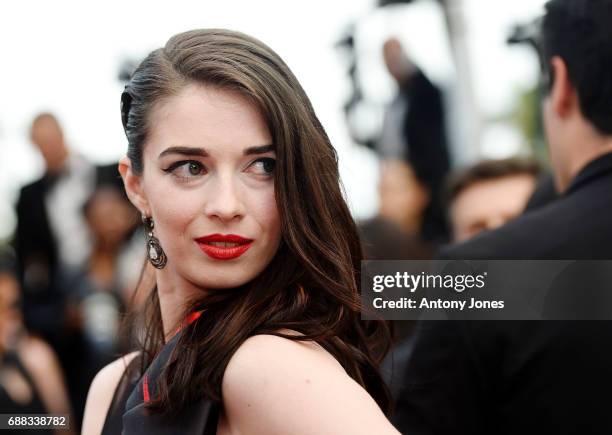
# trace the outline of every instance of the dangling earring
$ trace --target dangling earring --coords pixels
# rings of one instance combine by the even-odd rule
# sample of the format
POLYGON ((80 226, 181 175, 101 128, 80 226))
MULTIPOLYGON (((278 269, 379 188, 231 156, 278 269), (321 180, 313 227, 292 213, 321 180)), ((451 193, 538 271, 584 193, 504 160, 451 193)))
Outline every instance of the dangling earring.
POLYGON ((143 215, 142 220, 146 227, 147 234, 146 238, 147 248, 147 253, 149 260, 154 267, 158 269, 164 268, 167 262, 167 258, 160 244, 158 239, 153 235, 154 223, 152 218, 147 216, 143 215))

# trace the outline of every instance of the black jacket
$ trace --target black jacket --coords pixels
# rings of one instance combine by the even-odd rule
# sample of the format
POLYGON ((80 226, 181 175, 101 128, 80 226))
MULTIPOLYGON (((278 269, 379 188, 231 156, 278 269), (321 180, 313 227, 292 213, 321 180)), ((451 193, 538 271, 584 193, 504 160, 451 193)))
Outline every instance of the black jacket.
MULTIPOLYGON (((402 388, 398 401, 395 422, 399 430, 409 435, 430 434, 612 434, 612 414, 610 408, 612 389, 612 323, 605 321, 510 321, 503 322, 479 321, 440 322, 420 323, 414 341, 414 350, 405 367, 402 388)), ((450 247, 441 253, 444 259, 612 259, 612 153, 591 162, 577 175, 566 193, 551 203, 526 214, 496 231, 484 233, 465 243, 450 247)))
POLYGON ((404 122, 403 132, 408 148, 403 156, 410 162, 418 176, 426 185, 431 195, 430 202, 425 212, 422 234, 426 240, 437 242, 444 242, 448 237, 445 218, 441 206, 441 191, 444 180, 450 168, 450 159, 446 133, 446 123, 442 95, 439 89, 426 77, 422 71, 418 70, 400 89, 400 98, 406 99, 408 103, 408 108, 404 122))

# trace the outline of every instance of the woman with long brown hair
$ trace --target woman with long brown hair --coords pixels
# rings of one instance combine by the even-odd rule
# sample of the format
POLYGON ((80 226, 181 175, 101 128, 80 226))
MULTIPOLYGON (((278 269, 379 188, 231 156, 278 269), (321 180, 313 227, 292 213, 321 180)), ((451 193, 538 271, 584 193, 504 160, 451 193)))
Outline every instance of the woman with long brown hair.
POLYGON ((339 181, 337 155, 296 78, 276 53, 259 41, 240 33, 224 30, 196 30, 173 36, 164 47, 152 52, 135 71, 122 96, 122 119, 129 146, 119 166, 128 196, 141 213, 147 230, 147 254, 156 280, 145 307, 147 329, 142 350, 122 358, 101 371, 92 384, 88 398, 83 434, 162 434, 397 434, 384 415, 390 412, 390 398, 377 367, 387 348, 386 328, 382 323, 361 321, 358 289, 361 249, 356 227, 343 197, 339 181))

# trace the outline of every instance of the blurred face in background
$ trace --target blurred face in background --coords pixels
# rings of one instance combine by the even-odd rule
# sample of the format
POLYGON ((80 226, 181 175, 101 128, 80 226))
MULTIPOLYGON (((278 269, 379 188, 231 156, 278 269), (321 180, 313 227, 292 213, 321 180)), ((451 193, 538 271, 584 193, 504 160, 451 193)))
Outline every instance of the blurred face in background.
POLYGON ((400 42, 397 38, 390 38, 383 44, 383 56, 385 64, 389 73, 398 83, 402 83, 411 73, 413 70, 413 66, 405 52, 400 42))
POLYGON ((124 196, 116 188, 110 187, 105 187, 97 190, 88 202, 85 213, 88 225, 97 243, 111 248, 118 247, 128 236, 130 231, 137 222, 138 217, 134 209, 124 196))
POLYGON ((31 129, 31 140, 37 147, 41 153, 48 171, 53 173, 61 170, 68 155, 68 150, 65 144, 62 130, 57 120, 51 115, 38 117, 34 122, 31 129))
POLYGON ((254 278, 265 269, 277 251, 281 237, 280 220, 275 200, 274 179, 275 154, 270 133, 263 118, 255 106, 241 94, 208 86, 192 84, 185 87, 181 93, 164 101, 153 110, 150 135, 144 149, 144 169, 142 175, 127 179, 126 187, 137 207, 154 220, 154 232, 167 256, 168 264, 157 275, 204 289, 229 288, 244 284, 254 278))
POLYGON ((453 234, 453 241, 460 242, 469 239, 483 231, 498 228, 521 214, 535 188, 536 180, 533 175, 519 174, 488 180, 478 181, 461 190, 451 203, 449 210, 453 234))

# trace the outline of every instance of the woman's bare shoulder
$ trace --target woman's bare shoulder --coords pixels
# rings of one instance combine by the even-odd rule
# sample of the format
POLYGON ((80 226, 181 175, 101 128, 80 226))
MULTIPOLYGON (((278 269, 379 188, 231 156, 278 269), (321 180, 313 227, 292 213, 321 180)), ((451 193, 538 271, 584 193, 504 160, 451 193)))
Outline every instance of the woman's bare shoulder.
POLYGON ((225 417, 232 432, 254 434, 281 433, 308 434, 314 433, 355 434, 397 434, 371 396, 356 382, 350 377, 334 357, 317 343, 310 341, 299 341, 271 335, 257 335, 246 340, 231 358, 225 372, 222 384, 222 392, 225 417), (308 409, 309 419, 302 418, 308 409))
POLYGON ((99 435, 101 431, 116 388, 129 363, 140 353, 135 351, 119 358, 106 366, 100 370, 93 380, 88 393, 86 404, 82 430, 82 435, 99 435))
MULTIPOLYGON (((244 380, 243 376, 253 379, 249 374, 253 370, 264 376, 268 373, 274 374, 279 370, 285 368, 290 370, 294 373, 305 368, 315 368, 332 372, 339 376, 348 376, 337 360, 326 350, 316 342, 309 340, 296 340, 274 335, 263 334, 250 337, 242 344, 231 358, 224 375, 224 382, 230 382, 235 381, 241 384, 244 380)), ((286 335, 298 336, 303 335, 294 331, 284 330, 279 332, 286 335)))
MULTIPOLYGON (((295 340, 273 335, 262 334, 250 337, 239 347, 230 360, 224 374, 222 388, 224 397, 241 396, 245 390, 261 387, 263 384, 293 375, 297 375, 313 370, 335 373, 336 376, 348 376, 336 359, 318 344, 312 341, 295 340)), ((300 335, 299 333, 292 331, 280 331, 288 335, 300 335)))

